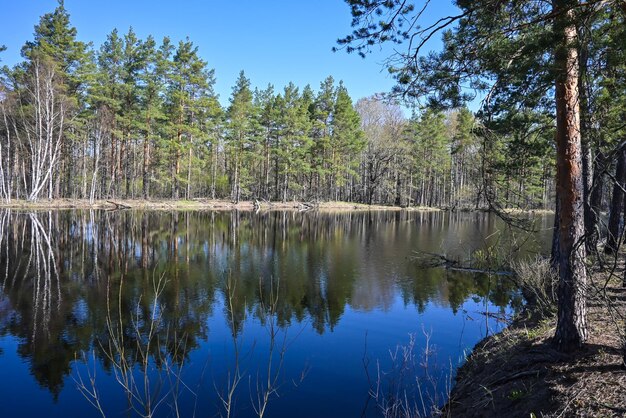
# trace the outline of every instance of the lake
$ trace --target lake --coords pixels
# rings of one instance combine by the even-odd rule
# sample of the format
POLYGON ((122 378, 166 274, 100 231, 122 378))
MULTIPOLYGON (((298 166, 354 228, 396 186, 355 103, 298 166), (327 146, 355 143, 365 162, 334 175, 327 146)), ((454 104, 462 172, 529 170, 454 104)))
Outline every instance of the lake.
POLYGON ((444 402, 455 369, 480 339, 505 327, 505 320, 523 305, 523 299, 508 277, 452 270, 428 264, 423 253, 443 254, 448 258, 463 261, 491 251, 501 255, 519 245, 515 258, 548 251, 552 217, 535 217, 536 232, 530 238, 513 231, 494 215, 481 213, 415 212, 258 212, 69 211, 0 211, 0 413, 1 417, 176 416, 212 416, 324 417, 377 416, 406 397, 419 412, 444 402))

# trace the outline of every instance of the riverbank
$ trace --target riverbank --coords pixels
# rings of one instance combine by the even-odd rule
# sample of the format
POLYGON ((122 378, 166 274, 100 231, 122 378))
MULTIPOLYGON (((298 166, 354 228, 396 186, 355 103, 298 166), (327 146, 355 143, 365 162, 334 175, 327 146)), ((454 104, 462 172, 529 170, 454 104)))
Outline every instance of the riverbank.
POLYGON ((241 201, 237 203, 226 200, 196 199, 192 200, 177 200, 157 199, 153 200, 131 199, 121 199, 99 200, 92 202, 86 199, 41 199, 34 202, 22 200, 13 200, 9 203, 1 202, 0 207, 6 208, 25 209, 115 209, 169 210, 237 210, 250 211, 259 209, 264 210, 330 210, 334 211, 351 210, 364 210, 391 211, 404 210, 427 211, 437 211, 441 209, 428 207, 416 207, 404 208, 396 206, 370 205, 346 202, 322 202, 318 203, 290 201, 286 202, 250 201, 241 201))
MULTIPOLYGON (((119 199, 97 200, 91 202, 87 199, 40 199, 36 201, 30 201, 15 199, 10 202, 0 201, 0 208, 44 210, 49 209, 103 209, 107 210, 122 209, 161 210, 239 210, 243 211, 264 210, 292 210, 303 211, 310 210, 333 211, 365 211, 369 210, 382 211, 398 211, 402 210, 415 211, 447 211, 451 209, 423 206, 415 206, 407 207, 403 206, 371 205, 349 202, 333 201, 316 203, 295 201, 281 202, 257 201, 241 201, 237 203, 228 200, 218 199, 197 199, 189 200, 155 199, 146 200, 142 199, 119 199)), ((518 209, 503 209, 506 214, 537 214, 541 215, 552 214, 553 210, 535 209, 528 210, 518 209)), ((454 211, 465 212, 473 212, 477 211, 484 212, 489 210, 482 208, 463 208, 454 208, 454 211)))
POLYGON ((555 315, 541 316, 528 310, 520 314, 507 329, 478 343, 464 365, 458 370, 456 382, 444 411, 444 416, 459 417, 590 417, 626 416, 626 371, 623 366, 622 347, 624 324, 622 319, 626 308, 626 289, 620 285, 624 266, 620 266, 611 277, 608 271, 595 271, 592 279, 599 287, 607 283, 605 295, 590 298, 588 317, 589 338, 583 349, 573 354, 562 354, 555 350, 551 343, 556 324, 555 315))

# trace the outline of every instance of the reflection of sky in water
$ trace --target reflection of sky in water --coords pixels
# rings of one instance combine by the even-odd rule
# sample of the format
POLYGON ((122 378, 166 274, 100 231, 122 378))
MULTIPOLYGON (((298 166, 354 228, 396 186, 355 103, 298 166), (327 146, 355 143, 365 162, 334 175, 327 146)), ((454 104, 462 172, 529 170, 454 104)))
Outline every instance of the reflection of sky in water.
MULTIPOLYGON (((338 214, 278 212, 258 215, 247 213, 138 213, 126 211, 109 213, 55 212, 53 216, 39 213, 39 221, 50 230, 53 252, 64 269, 50 283, 57 295, 36 281, 35 267, 25 268, 32 244, 27 228, 23 248, 14 235, 30 222, 24 214, 11 214, 11 223, 5 223, 0 254, 0 272, 10 271, 6 277, 0 274, 0 367, 5 378, 0 380, 0 416, 93 416, 97 413, 77 391, 74 379, 95 370, 100 394, 112 417, 125 411, 125 397, 99 354, 94 362, 92 354, 107 336, 106 319, 107 294, 124 281, 122 310, 127 325, 133 323, 130 314, 139 315, 137 303, 154 308, 150 287, 153 276, 162 274, 169 280, 156 308, 170 328, 194 334, 183 370, 184 381, 198 396, 186 392, 180 399, 184 415, 190 415, 195 404, 196 416, 214 416, 219 407, 215 387, 223 387, 234 362, 232 340, 225 303, 227 275, 234 279, 238 336, 246 377, 237 394, 237 416, 254 416, 249 400, 257 377, 267 362, 268 332, 257 315, 260 277, 266 290, 270 277, 278 279, 280 332, 289 342, 281 378, 280 397, 270 401, 268 416, 312 416, 353 416, 361 413, 369 390, 363 363, 365 357, 370 359, 370 367, 379 360, 382 368, 389 364, 389 350, 407 342, 413 333, 417 357, 425 347, 427 333, 437 356, 430 362, 433 370, 449 370, 487 331, 496 332, 504 325, 486 313, 511 314, 511 298, 519 305, 519 294, 504 280, 435 269, 425 269, 413 260, 415 250, 444 253, 451 258, 463 259, 486 243, 506 247, 508 230, 492 216, 484 214, 408 213, 348 213, 338 214), (33 304, 36 290, 50 299, 44 307, 33 304), (86 352, 88 365, 77 360, 86 352)), ((546 250, 550 218, 539 218, 544 231, 527 243, 527 251, 546 250)), ((171 411, 163 407, 164 416, 171 411)))

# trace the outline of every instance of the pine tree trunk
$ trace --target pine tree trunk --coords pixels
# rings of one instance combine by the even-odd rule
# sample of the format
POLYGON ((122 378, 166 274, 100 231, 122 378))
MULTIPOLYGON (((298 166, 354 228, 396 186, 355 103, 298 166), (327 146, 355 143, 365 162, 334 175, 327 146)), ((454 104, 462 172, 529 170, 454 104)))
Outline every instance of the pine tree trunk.
POLYGON ((589 214, 590 218, 588 222, 588 228, 593 228, 591 239, 597 240, 599 237, 598 225, 600 220, 600 216, 604 189, 604 172, 605 158, 603 152, 598 152, 595 157, 593 170, 594 176, 590 196, 590 209, 589 214))
POLYGON ((147 132, 144 138, 143 145, 143 154, 142 177, 142 192, 143 198, 147 200, 149 197, 149 179, 148 170, 150 154, 149 153, 149 140, 151 129, 150 119, 148 116, 147 121, 147 132))
POLYGON ((559 270, 560 251, 559 236, 560 212, 560 208, 559 195, 556 196, 555 212, 553 228, 553 234, 552 239, 551 252, 550 265, 554 273, 558 274, 559 270))
POLYGON ((264 172, 264 176, 263 195, 265 199, 270 200, 271 198, 269 193, 270 187, 270 167, 271 163, 270 156, 271 156, 270 151, 270 135, 268 131, 268 136, 265 143, 265 151, 264 172))
POLYGON ((578 82, 579 73, 578 69, 577 32, 573 8, 578 2, 574 0, 553 0, 553 7, 556 13, 555 22, 555 31, 562 38, 556 52, 555 63, 559 73, 556 80, 557 164, 557 193, 559 200, 559 274, 557 326, 555 334, 555 342, 560 351, 571 351, 581 346, 587 338, 586 313, 586 277, 584 235, 584 191, 582 167, 582 148, 580 130, 580 116, 578 82))
MULTIPOLYGON (((622 206, 623 214, 623 220, 625 226, 626 224, 626 205, 626 198, 622 200, 623 208, 622 206)), ((622 286, 625 287, 626 287, 626 270, 625 268, 623 275, 623 279, 622 286)), ((624 353, 626 357, 626 340, 624 343, 624 348, 625 352, 624 353)), ((626 362, 624 364, 626 367, 626 362)))
POLYGON ((401 190, 401 177, 399 173, 397 173, 396 176, 396 185, 395 202, 394 202, 396 206, 401 206, 402 201, 401 190))
POLYGON ((129 130, 126 141, 127 145, 126 156, 124 163, 125 190, 125 198, 131 197, 131 189, 130 160, 129 155, 131 152, 130 148, 132 147, 131 142, 130 130, 129 130))
POLYGON ((580 49, 580 55, 579 59, 580 67, 579 86, 581 121, 581 137, 582 149, 584 186, 585 218, 586 248, 588 252, 596 252, 597 248, 597 239, 595 219, 591 202, 591 196, 593 188, 594 173, 593 156, 589 134, 590 130, 589 98, 587 92, 587 74, 588 48, 584 42, 580 49))
POLYGON ((626 149, 624 149, 619 152, 616 168, 615 177, 616 183, 614 184, 609 218, 608 227, 608 232, 607 241, 605 249, 606 253, 612 253, 617 251, 621 243, 620 240, 620 223, 622 219, 622 212, 624 204, 624 191, 623 191, 626 181, 626 149))
POLYGON ((124 163, 126 156, 126 140, 124 135, 123 135, 120 142, 120 149, 118 155, 117 167, 118 175, 120 181, 115 184, 116 191, 116 195, 121 196, 122 192, 122 186, 126 180, 124 163))
POLYGON ((82 176, 81 196, 79 196, 83 199, 87 197, 87 153, 88 139, 87 137, 83 140, 82 149, 82 160, 81 164, 82 172, 81 178, 82 176))
POLYGON ((234 171, 233 186, 232 191, 231 198, 233 202, 238 203, 238 195, 239 173, 239 164, 238 157, 234 157, 236 158, 234 171))
MULTIPOLYGON (((115 174, 116 174, 115 170, 116 164, 115 165, 116 151, 116 140, 114 136, 111 136, 110 159, 109 157, 110 171, 110 179, 109 177, 110 182, 108 188, 108 193, 109 197, 115 197, 115 180, 116 182, 115 174)), ((103 181, 105 180, 105 176, 103 176, 103 181)), ((106 168, 106 163, 105 166, 106 168)))
POLYGON ((215 199, 216 197, 216 184, 217 168, 218 160, 217 149, 217 145, 215 142, 213 145, 212 143, 213 159, 212 171, 211 188, 211 199, 215 199))
POLYGON ((174 153, 173 176, 173 183, 172 196, 174 199, 178 199, 180 194, 179 176, 180 172, 180 157, 181 159, 180 147, 182 143, 182 132, 178 131, 177 135, 176 148, 174 153))

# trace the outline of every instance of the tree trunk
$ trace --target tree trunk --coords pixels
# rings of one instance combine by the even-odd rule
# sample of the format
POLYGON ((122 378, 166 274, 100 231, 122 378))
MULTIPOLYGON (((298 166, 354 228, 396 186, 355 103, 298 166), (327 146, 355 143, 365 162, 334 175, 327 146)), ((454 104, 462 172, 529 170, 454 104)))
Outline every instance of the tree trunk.
MULTIPOLYGON (((625 226, 626 224, 626 206, 623 206, 623 220, 625 226)), ((626 287, 626 270, 625 268, 623 275, 623 279, 622 286, 625 287, 626 287)), ((626 357, 626 340, 624 343, 624 348, 625 352, 624 353, 626 357)), ((626 199, 621 199, 623 200, 622 203, 623 205, 626 204, 626 199)), ((624 364, 626 367, 626 362, 624 364)))
POLYGON ((598 226, 600 219, 602 201, 604 184, 604 172, 605 156, 600 152, 598 152, 593 161, 593 178, 589 198, 589 207, 587 212, 586 210, 586 218, 585 223, 588 236, 587 240, 592 241, 586 246, 596 252, 597 250, 597 242, 599 238, 599 231, 598 226))
POLYGON ((586 313, 586 297, 585 293, 586 279, 584 235, 584 191, 582 167, 582 149, 580 130, 580 116, 578 82, 579 73, 578 69, 577 32, 573 7, 579 3, 575 0, 553 0, 553 7, 556 13, 554 25, 555 31, 561 38, 556 51, 555 62, 558 73, 556 81, 557 169, 557 195, 559 199, 559 274, 557 326, 555 334, 555 342, 560 351, 571 351, 581 346, 587 338, 586 313))
POLYGON ((130 170, 131 172, 130 163, 131 159, 129 155, 131 152, 131 150, 134 155, 134 146, 132 145, 130 132, 129 130, 127 137, 126 144, 127 142, 126 157, 124 163, 125 188, 125 198, 131 198, 131 179, 130 170))
POLYGON ((268 131, 265 146, 265 150, 264 173, 264 183, 263 187, 264 189, 262 194, 265 199, 270 200, 271 198, 269 191, 270 189, 270 171, 271 159, 270 161, 271 153, 270 134, 268 131))
POLYGON ((149 178, 148 171, 150 155, 149 150, 149 141, 151 130, 151 120, 148 116, 146 126, 147 124, 147 131, 143 143, 143 154, 142 177, 142 192, 143 198, 147 200, 149 197, 149 178))
POLYGON ((607 242, 605 248, 605 252, 610 254, 617 251, 621 243, 620 236, 620 223, 622 219, 622 212, 624 204, 624 188, 626 181, 626 149, 623 149, 619 152, 616 166, 615 179, 613 190, 608 226, 608 231, 607 242))
POLYGON ((211 190, 211 199, 215 199, 216 197, 216 184, 217 166, 218 162, 217 147, 217 138, 213 144, 212 143, 213 161, 212 169, 211 190))
POLYGON ((83 139, 82 148, 81 169, 82 173, 81 177, 82 177, 81 193, 80 198, 85 199, 87 196, 87 156, 88 138, 87 136, 83 139))
POLYGON ((124 163, 126 156, 126 140, 123 134, 120 139, 120 148, 118 154, 117 169, 119 181, 115 185, 116 193, 117 197, 122 195, 122 187, 125 182, 126 178, 125 173, 126 175, 124 163))
MULTIPOLYGON (((586 44, 587 40, 583 40, 580 50, 579 62, 580 64, 579 87, 581 120, 581 135, 583 166, 584 200, 585 221, 586 247, 588 253, 597 251, 597 235, 596 226, 597 218, 594 214, 591 200, 593 189, 594 174, 593 155, 589 133, 590 129, 589 99, 587 93, 588 73, 588 49, 586 44)), ((581 31, 578 36, 581 37, 581 31)))
MULTIPOLYGON (((191 198, 191 182, 192 160, 193 157, 192 152, 192 145, 190 145, 188 156, 187 178, 186 199, 186 200, 190 200, 191 198)), ((193 144, 193 140, 191 140, 191 144, 193 144)))
POLYGON ((180 147, 182 144, 182 132, 178 131, 177 133, 174 156, 173 173, 173 181, 172 196, 175 200, 179 198, 180 185, 179 184, 180 164, 180 160, 181 156, 180 147))
POLYGON ((558 274, 559 270, 560 248, 559 239, 560 209, 559 196, 557 195, 556 197, 555 212, 553 230, 553 235, 552 239, 551 252, 550 265, 554 273, 558 274))
POLYGON ((401 206, 402 201, 401 190, 401 178, 400 173, 396 173, 396 187, 395 202, 394 202, 396 206, 401 206))

